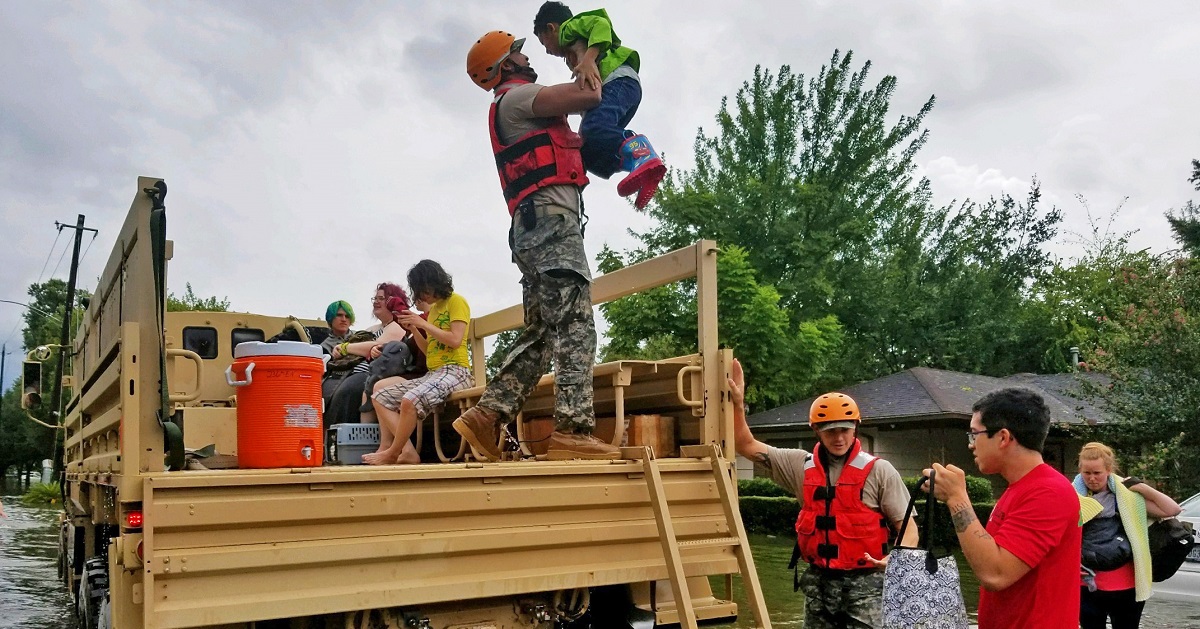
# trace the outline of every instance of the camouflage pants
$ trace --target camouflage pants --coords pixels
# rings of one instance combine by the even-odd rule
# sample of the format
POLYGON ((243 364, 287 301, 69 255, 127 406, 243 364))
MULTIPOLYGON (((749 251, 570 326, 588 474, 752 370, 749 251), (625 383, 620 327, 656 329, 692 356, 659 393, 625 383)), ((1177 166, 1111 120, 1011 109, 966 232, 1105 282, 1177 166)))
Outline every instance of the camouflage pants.
POLYGON ((507 420, 514 418, 541 377, 549 369, 552 359, 555 369, 556 391, 555 411, 557 431, 591 434, 595 424, 592 375, 597 342, 590 292, 591 280, 579 216, 572 212, 548 214, 540 212, 535 224, 529 227, 518 208, 509 235, 512 257, 522 274, 524 318, 525 328, 512 347, 498 374, 488 385, 479 402, 481 406, 497 411, 507 420))
POLYGON ((868 629, 882 626, 882 605, 883 572, 837 577, 828 576, 811 567, 801 576, 800 585, 805 598, 805 616, 803 625, 805 629, 868 629))

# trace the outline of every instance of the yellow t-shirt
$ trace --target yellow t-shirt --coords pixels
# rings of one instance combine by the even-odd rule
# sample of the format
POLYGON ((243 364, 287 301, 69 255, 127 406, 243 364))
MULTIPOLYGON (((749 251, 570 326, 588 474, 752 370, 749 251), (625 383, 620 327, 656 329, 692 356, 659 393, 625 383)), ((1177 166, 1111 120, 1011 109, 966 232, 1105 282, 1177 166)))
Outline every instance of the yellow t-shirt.
POLYGON ((450 330, 452 321, 461 321, 467 324, 463 332, 463 336, 458 348, 452 349, 430 336, 426 349, 427 369, 432 371, 446 365, 459 365, 469 369, 469 353, 466 341, 470 320, 470 309, 466 300, 457 293, 452 293, 448 298, 434 303, 430 306, 428 321, 443 330, 450 330))

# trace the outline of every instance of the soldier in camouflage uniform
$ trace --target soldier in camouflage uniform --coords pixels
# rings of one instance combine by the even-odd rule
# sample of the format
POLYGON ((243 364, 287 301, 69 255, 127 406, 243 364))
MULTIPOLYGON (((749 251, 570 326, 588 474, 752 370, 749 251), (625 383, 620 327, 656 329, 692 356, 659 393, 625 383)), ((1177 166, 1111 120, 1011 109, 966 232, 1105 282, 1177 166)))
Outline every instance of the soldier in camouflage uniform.
POLYGON ((546 457, 552 459, 617 459, 619 449, 592 436, 595 423, 592 383, 596 338, 590 291, 591 275, 583 243, 583 207, 581 193, 587 182, 579 149, 583 141, 566 124, 565 114, 585 110, 600 98, 597 90, 581 90, 573 83, 544 87, 536 84, 536 74, 521 51, 522 41, 500 31, 492 31, 476 42, 468 56, 468 73, 479 86, 496 92, 488 122, 502 186, 512 219, 508 237, 513 260, 522 273, 524 328, 495 378, 489 384, 478 403, 454 422, 454 427, 483 459, 499 460, 499 427, 516 417, 534 386, 554 362, 556 389, 556 431, 550 436, 546 457))
MULTIPOLYGON (((910 495, 896 469, 888 462, 864 452, 856 434, 861 417, 856 403, 847 395, 834 392, 817 397, 810 410, 810 424, 816 433, 818 444, 811 453, 799 448, 776 448, 757 441, 746 422, 744 404, 744 375, 739 361, 733 361, 729 386, 734 408, 734 434, 736 451, 777 483, 794 493, 802 507, 796 523, 797 544, 790 567, 795 568, 801 556, 809 565, 803 574, 796 577, 794 585, 805 594, 805 629, 864 629, 882 626, 883 569, 887 563, 889 533, 901 528, 910 495), (852 528, 854 536, 841 535, 852 528)), ((917 546, 917 526, 911 519, 902 544, 912 547, 917 546)))

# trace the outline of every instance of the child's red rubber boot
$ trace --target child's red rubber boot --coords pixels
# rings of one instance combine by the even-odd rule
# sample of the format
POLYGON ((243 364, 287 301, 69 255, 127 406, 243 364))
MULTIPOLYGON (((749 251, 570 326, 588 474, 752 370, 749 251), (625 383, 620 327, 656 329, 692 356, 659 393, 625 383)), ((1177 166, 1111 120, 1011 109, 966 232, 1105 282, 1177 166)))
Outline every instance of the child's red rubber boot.
POLYGON ((638 193, 635 205, 639 210, 644 208, 656 192, 659 184, 666 174, 666 167, 645 136, 626 131, 626 139, 619 151, 621 159, 621 169, 630 173, 616 186, 619 196, 628 196, 636 192, 638 193))

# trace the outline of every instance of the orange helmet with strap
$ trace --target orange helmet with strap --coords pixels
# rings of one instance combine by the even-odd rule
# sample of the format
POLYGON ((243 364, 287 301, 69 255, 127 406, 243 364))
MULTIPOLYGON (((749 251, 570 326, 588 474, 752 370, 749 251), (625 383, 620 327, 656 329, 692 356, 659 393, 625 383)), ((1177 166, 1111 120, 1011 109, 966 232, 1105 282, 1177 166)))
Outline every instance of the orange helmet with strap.
POLYGON ((823 430, 828 428, 855 427, 861 422, 861 415, 857 403, 848 395, 836 392, 830 392, 817 397, 810 408, 809 421, 810 427, 816 430, 823 430))
POLYGON ((521 51, 525 38, 516 39, 511 33, 496 30, 488 32, 476 41, 468 52, 466 64, 467 72, 472 81, 485 90, 492 90, 500 81, 500 66, 512 53, 521 51))

